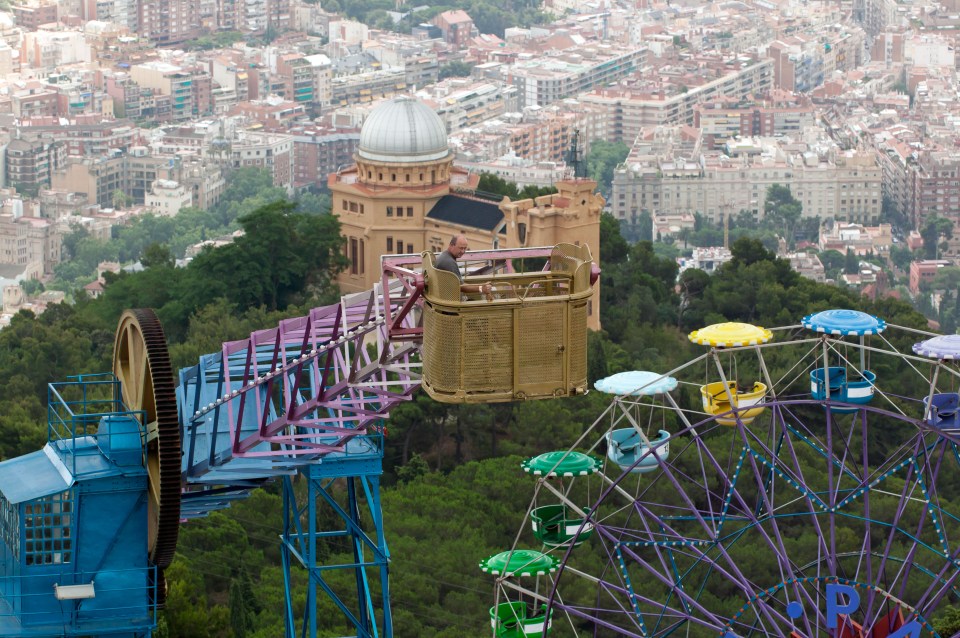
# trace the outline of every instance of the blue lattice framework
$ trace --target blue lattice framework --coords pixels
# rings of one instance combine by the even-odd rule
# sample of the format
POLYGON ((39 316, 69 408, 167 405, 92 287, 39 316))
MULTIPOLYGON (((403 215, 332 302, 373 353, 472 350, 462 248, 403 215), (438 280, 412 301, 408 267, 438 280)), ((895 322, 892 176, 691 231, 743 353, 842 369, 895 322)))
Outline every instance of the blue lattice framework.
POLYGON ((0 463, 0 636, 34 637, 45 636, 124 636, 129 638, 149 636, 155 625, 154 600, 155 575, 147 560, 146 472, 143 467, 142 414, 126 411, 120 403, 117 380, 110 375, 87 375, 48 386, 48 442, 42 450, 0 463))

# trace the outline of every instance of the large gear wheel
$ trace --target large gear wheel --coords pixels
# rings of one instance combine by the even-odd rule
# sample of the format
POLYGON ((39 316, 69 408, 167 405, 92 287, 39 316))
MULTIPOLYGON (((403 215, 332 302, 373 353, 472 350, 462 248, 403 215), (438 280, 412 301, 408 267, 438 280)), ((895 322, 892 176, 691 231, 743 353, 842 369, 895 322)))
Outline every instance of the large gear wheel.
POLYGON ((181 497, 181 439, 173 374, 165 337, 161 324, 153 310, 147 309, 126 310, 118 323, 113 354, 113 371, 120 383, 122 399, 127 409, 144 412, 146 436, 146 462, 148 473, 148 542, 149 560, 157 569, 157 603, 162 604, 164 597, 163 570, 169 566, 175 554, 179 530, 181 497))

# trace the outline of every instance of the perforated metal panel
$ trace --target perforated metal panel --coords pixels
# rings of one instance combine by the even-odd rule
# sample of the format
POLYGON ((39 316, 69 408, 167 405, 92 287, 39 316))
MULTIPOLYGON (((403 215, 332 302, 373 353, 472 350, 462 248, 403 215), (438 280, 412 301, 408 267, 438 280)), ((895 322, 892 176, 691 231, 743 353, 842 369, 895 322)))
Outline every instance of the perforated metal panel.
POLYGON ((551 257, 551 271, 519 274, 498 274, 485 278, 468 278, 469 285, 491 283, 505 293, 493 301, 464 299, 456 275, 435 269, 432 253, 424 253, 424 290, 423 387, 434 399, 445 402, 490 402, 568 396, 586 392, 586 352, 588 300, 592 294, 590 283, 591 258, 588 247, 562 244, 554 247, 551 257))
POLYGON ((511 392, 513 385, 513 360, 514 356, 513 339, 511 334, 514 321, 513 315, 514 311, 510 308, 502 308, 464 314, 464 351, 463 386, 465 391, 476 393, 511 392))
POLYGON ((564 389, 565 350, 567 338, 565 327, 566 302, 530 304, 518 310, 517 315, 518 376, 517 381, 517 391, 527 396, 553 395, 555 391, 564 389))
MULTIPOLYGON (((568 383, 568 388, 587 388, 587 338, 579 339, 572 338, 568 341, 570 349, 568 353, 568 368, 569 372, 568 383)), ((569 326, 568 331, 570 335, 587 335, 588 305, 587 301, 578 301, 569 303, 569 326)))
POLYGON ((422 347, 422 357, 424 362, 430 361, 429 367, 424 365, 424 384, 433 392, 456 394, 462 386, 461 364, 462 358, 461 325, 462 321, 459 314, 452 314, 436 310, 428 303, 424 309, 424 333, 434 336, 430 339, 424 339, 422 347))

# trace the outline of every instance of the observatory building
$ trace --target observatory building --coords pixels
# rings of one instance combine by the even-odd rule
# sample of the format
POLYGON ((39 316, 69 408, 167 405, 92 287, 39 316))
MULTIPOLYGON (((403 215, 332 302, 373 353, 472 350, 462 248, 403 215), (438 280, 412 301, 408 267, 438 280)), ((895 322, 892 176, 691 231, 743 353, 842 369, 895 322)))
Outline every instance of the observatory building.
MULTIPOLYGON (((381 278, 380 257, 386 254, 405 254, 444 251, 451 236, 460 232, 467 236, 471 250, 520 248, 568 243, 589 245, 595 255, 599 254, 600 214, 605 203, 593 180, 573 179, 555 183, 559 193, 520 201, 487 197, 476 191, 480 177, 456 166, 442 119, 428 106, 413 97, 396 97, 377 106, 364 122, 354 165, 327 177, 332 196, 332 212, 339 218, 345 242, 344 253, 351 262, 338 281, 345 292, 368 290, 381 278)), ((591 305, 590 328, 599 329, 599 292, 596 288, 591 305)))

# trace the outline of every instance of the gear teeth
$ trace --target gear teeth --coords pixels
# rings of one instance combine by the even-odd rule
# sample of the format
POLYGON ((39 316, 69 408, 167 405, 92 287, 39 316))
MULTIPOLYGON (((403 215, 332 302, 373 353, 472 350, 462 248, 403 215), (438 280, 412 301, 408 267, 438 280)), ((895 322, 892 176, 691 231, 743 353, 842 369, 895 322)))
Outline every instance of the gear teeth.
MULTIPOLYGON (((174 378, 165 336, 161 323, 152 309, 126 310, 120 320, 115 341, 113 369, 115 374, 119 372, 118 347, 125 326, 133 321, 142 340, 147 357, 148 372, 153 388, 153 397, 156 414, 147 415, 148 420, 156 420, 158 429, 157 450, 160 477, 157 534, 149 557, 150 561, 157 569, 157 606, 162 608, 165 598, 165 580, 162 571, 170 565, 175 555, 179 530, 181 497, 181 437, 175 390, 174 378)), ((137 410, 140 406, 126 406, 137 410)))

